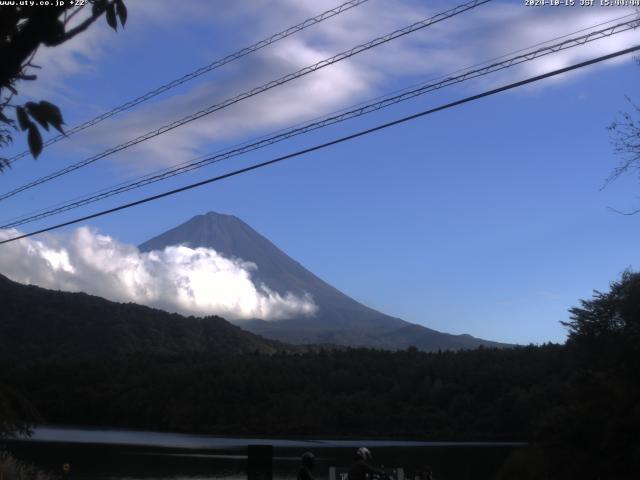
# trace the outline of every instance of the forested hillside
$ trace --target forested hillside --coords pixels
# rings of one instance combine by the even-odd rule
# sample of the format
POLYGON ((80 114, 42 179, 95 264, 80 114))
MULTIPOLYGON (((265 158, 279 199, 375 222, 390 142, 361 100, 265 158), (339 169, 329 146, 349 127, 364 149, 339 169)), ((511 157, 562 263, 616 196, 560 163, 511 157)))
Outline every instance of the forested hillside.
POLYGON ((43 361, 67 359, 76 360, 87 358, 111 358, 118 355, 137 353, 181 354, 191 352, 228 353, 232 354, 253 352, 272 353, 285 348, 281 343, 267 340, 243 330, 216 316, 202 318, 186 317, 134 304, 121 304, 86 294, 54 291, 32 286, 21 285, 0 275, 0 297, 2 304, 0 311, 0 359, 12 362, 43 361))
POLYGON ((10 385, 13 398, 23 398, 41 422, 109 426, 236 435, 397 437, 430 440, 514 440, 531 442, 530 448, 520 450, 506 463, 503 478, 583 478, 632 479, 640 469, 640 374, 640 274, 628 272, 605 293, 598 293, 571 310, 568 344, 494 349, 482 348, 470 351, 426 353, 413 348, 395 352, 366 349, 318 350, 311 352, 281 349, 266 354, 257 349, 240 356, 233 351, 177 353, 143 352, 110 356, 54 357, 4 361, 0 370, 0 385, 10 385))
POLYGON ((65 363, 49 363, 15 368, 5 379, 32 399, 45 419, 53 423, 85 424, 228 434, 295 435, 355 435, 417 437, 436 440, 453 439, 489 439, 520 440, 528 438, 533 416, 551 394, 548 379, 561 379, 564 351, 559 345, 540 348, 531 347, 505 351, 487 349, 471 352, 428 354, 412 350, 396 353, 363 349, 301 354, 229 356, 193 355, 179 357, 138 355, 120 359, 65 363))

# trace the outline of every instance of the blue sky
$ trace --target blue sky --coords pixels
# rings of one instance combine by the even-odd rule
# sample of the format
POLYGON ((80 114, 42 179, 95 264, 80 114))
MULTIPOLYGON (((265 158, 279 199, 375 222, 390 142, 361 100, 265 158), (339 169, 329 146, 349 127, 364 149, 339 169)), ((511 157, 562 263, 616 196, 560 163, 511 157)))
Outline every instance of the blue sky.
MULTIPOLYGON (((84 224, 124 246, 134 245, 208 210, 237 215, 323 279, 362 302, 384 312, 443 331, 517 343, 563 342, 567 309, 596 289, 604 290, 625 268, 638 268, 639 217, 624 217, 606 209, 640 207, 637 178, 623 178, 601 191, 604 180, 619 161, 613 154, 606 128, 627 105, 625 95, 638 99, 639 68, 629 56, 618 60, 456 108, 274 166, 84 224)), ((87 168, 4 201, 2 221, 316 117, 367 99, 633 12, 625 8, 526 7, 520 2, 495 1, 452 19, 330 67, 100 161, 87 168)), ((255 0, 228 4, 192 0, 177 2, 129 0, 129 23, 116 34, 102 23, 63 47, 41 51, 35 61, 43 67, 38 81, 22 85, 23 98, 47 99, 60 105, 68 125, 73 125, 339 3, 332 1, 255 0)), ((45 150, 38 162, 25 158, 2 176, 3 192, 190 113, 390 31, 454 6, 454 2, 372 1, 216 71, 45 150)), ((302 148, 519 79, 639 43, 640 35, 635 30, 450 88, 382 111, 54 218, 61 221, 302 148)), ((0 270, 24 281, 46 284, 52 272, 38 278, 28 261, 10 269, 11 258, 0 253, 0 270)), ((39 240, 60 247, 77 226, 39 240)), ((51 219, 22 227, 24 232, 53 223, 51 219)), ((18 138, 9 155, 19 151, 25 140, 18 138)), ((81 282, 67 288, 84 289, 81 282)))

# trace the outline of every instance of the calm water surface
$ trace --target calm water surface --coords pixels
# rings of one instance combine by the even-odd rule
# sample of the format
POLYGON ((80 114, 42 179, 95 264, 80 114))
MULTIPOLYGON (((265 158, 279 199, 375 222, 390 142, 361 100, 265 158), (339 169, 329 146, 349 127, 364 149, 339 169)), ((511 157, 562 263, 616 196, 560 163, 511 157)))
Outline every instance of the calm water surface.
POLYGON ((239 438, 120 430, 38 427, 30 440, 9 443, 8 447, 19 459, 32 463, 47 471, 58 472, 65 461, 72 465, 72 480, 192 480, 221 478, 233 480, 246 478, 246 447, 250 444, 269 444, 274 446, 274 479, 279 480, 295 479, 301 454, 308 450, 313 451, 317 458, 315 473, 318 479, 327 479, 329 466, 348 467, 356 447, 366 446, 372 450, 375 464, 387 467, 403 467, 408 476, 428 466, 432 469, 436 480, 466 480, 491 479, 509 454, 525 445, 509 443, 384 441, 358 440, 308 440, 239 438))

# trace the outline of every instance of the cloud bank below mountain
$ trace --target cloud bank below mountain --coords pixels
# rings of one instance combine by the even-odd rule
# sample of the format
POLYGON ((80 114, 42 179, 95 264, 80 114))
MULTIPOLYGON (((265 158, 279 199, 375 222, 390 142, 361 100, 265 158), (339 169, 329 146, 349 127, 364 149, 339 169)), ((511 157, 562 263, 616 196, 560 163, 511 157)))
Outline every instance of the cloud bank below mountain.
MULTIPOLYGON (((0 250, 0 273, 17 282, 66 291, 82 291, 115 301, 133 302, 187 315, 219 315, 231 320, 257 318, 268 320, 279 320, 302 315, 313 315, 317 309, 310 295, 296 296, 290 293, 282 295, 269 289, 266 285, 253 283, 251 273, 258 268, 255 264, 238 259, 225 258, 212 249, 175 246, 146 253, 140 252, 137 247, 125 244, 83 226, 67 237, 48 237, 43 241, 26 239, 6 244, 0 250)), ((0 239, 10 238, 19 233, 15 230, 1 230, 0 239)))

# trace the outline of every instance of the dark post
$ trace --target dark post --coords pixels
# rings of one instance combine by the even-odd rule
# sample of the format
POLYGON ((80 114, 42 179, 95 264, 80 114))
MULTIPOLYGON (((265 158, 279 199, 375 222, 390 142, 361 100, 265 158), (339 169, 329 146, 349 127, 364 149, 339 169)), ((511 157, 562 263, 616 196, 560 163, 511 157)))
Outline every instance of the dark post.
POLYGON ((273 480, 273 475, 272 461, 273 455, 273 445, 248 445, 248 466, 247 470, 248 474, 248 480, 273 480))

